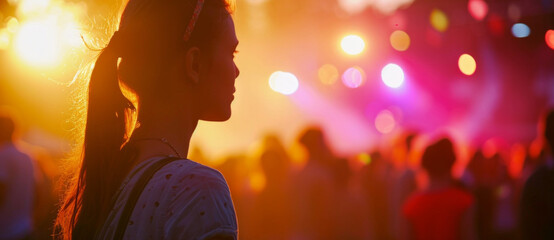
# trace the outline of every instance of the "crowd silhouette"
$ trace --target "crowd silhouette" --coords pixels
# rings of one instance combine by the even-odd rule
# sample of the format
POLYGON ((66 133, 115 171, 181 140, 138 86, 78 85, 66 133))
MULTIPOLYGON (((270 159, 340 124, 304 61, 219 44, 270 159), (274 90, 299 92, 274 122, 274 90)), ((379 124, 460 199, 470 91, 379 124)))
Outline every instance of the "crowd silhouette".
MULTIPOLYGON (((337 156, 329 145, 324 129, 312 125, 299 132, 296 140, 287 146, 275 133, 262 137, 255 153, 247 152, 226 157, 216 165, 212 159, 200 158, 202 163, 218 169, 227 179, 235 207, 240 228, 240 239, 552 239, 554 233, 552 226, 554 219, 551 183, 554 175, 551 150, 554 140, 554 112, 550 112, 540 123, 541 134, 534 143, 529 143, 523 153, 497 148, 493 153, 481 146, 472 149, 460 175, 455 175, 452 167, 461 161, 457 151, 462 143, 446 135, 441 138, 432 138, 423 133, 405 132, 396 139, 380 148, 368 148, 367 153, 349 156, 337 156), (509 169, 519 155, 524 161, 518 173, 511 173, 509 169), (263 175, 261 183, 255 176, 263 175), (292 143, 302 147, 291 148, 292 143), (246 160, 254 163, 247 166, 246 160), (301 154, 293 151, 303 150, 301 154)), ((62 176, 54 165, 61 160, 43 150, 26 146, 22 140, 6 141, 2 153, 16 146, 27 154, 21 156, 29 161, 32 157, 33 173, 11 172, 23 176, 33 176, 32 189, 17 204, 28 203, 25 222, 8 221, 23 229, 28 224, 22 236, 13 238, 10 231, 2 230, 2 239, 50 239, 53 228, 52 222, 58 207, 57 202, 61 195, 60 188, 52 187, 62 176)), ((2 210, 15 210, 9 191, 9 181, 2 177, 2 210)), ((10 136, 10 120, 2 121, 2 136, 10 136)), ((193 155, 202 157, 202 149, 195 148, 193 155)), ((8 158, 1 157, 2 165, 8 158)))

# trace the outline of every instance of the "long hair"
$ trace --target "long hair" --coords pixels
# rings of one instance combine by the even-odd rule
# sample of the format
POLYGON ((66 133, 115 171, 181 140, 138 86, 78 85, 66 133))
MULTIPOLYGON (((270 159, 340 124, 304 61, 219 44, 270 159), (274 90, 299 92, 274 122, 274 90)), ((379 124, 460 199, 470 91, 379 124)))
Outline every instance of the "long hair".
POLYGON ((112 201, 115 193, 134 164, 133 152, 125 150, 124 145, 133 131, 132 117, 137 108, 123 93, 121 86, 128 86, 136 95, 147 94, 157 91, 155 87, 163 77, 167 64, 176 53, 175 49, 184 49, 191 46, 197 46, 202 49, 210 50, 213 38, 223 29, 221 13, 230 14, 232 10, 232 4, 225 0, 207 0, 200 15, 195 29, 190 39, 186 44, 179 38, 184 32, 186 23, 191 16, 196 0, 130 0, 123 13, 119 30, 123 37, 113 38, 108 47, 101 51, 93 68, 88 86, 88 105, 82 149, 78 158, 80 162, 79 169, 71 179, 57 217, 54 235, 57 239, 91 239, 102 226, 112 207, 112 201), (112 44, 116 40, 122 42, 112 44))

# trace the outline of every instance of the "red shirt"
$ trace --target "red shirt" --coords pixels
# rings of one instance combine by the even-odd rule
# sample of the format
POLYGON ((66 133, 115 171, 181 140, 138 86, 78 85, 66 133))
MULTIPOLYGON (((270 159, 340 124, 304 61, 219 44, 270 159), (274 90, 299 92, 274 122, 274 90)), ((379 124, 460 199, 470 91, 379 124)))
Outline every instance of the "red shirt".
POLYGON ((459 189, 452 187, 444 189, 420 193, 412 195, 403 205, 403 214, 408 220, 412 228, 414 235, 414 239, 419 240, 451 240, 460 239, 460 226, 463 215, 473 203, 473 198, 471 194, 459 189))

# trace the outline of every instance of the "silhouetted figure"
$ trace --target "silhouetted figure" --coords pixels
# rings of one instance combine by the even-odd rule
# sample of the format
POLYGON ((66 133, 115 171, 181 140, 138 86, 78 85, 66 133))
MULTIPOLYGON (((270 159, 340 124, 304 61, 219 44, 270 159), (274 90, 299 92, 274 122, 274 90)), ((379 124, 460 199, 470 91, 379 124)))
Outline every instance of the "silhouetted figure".
POLYGON ((297 215, 294 220, 296 221, 295 234, 295 239, 317 240, 334 239, 335 230, 333 223, 334 208, 333 203, 333 190, 334 180, 333 173, 330 168, 335 158, 327 144, 322 130, 316 127, 312 127, 307 129, 300 134, 299 141, 305 148, 308 154, 308 160, 305 167, 301 170, 294 184, 296 188, 295 200, 296 206, 295 212, 297 215))
POLYGON ((362 183, 368 207, 368 213, 371 233, 374 239, 384 239, 382 240, 393 239, 389 232, 390 227, 389 225, 390 221, 389 210, 390 183, 388 181, 393 167, 384 159, 378 151, 371 154, 371 162, 362 168, 362 183))
POLYGON ((546 239, 554 239, 554 165, 554 161, 552 152, 554 148, 554 111, 550 111, 546 117, 544 123, 543 135, 546 142, 546 159, 529 178, 526 183, 523 191, 521 203, 521 219, 522 239, 535 239, 539 240, 546 239))
POLYGON ((34 167, 32 159, 26 154, 17 149, 13 142, 15 128, 15 124, 11 116, 2 113, 0 116, 0 239, 5 240, 28 239, 32 236, 34 230, 33 215, 33 209, 35 197, 35 182, 34 167))
POLYGON ((456 160, 452 142, 448 139, 444 138, 428 146, 423 155, 421 165, 428 175, 430 180, 429 187, 425 190, 419 193, 412 195, 405 203, 403 207, 403 213, 407 221, 406 231, 409 238, 418 240, 461 239, 475 239, 474 232, 473 219, 471 208, 474 201, 472 195, 455 186, 454 181, 451 175, 451 169, 456 160))
POLYGON ((191 137, 199 121, 225 121, 230 118, 235 89, 234 84, 239 72, 234 62, 234 54, 238 45, 229 2, 225 0, 200 0, 180 1, 158 0, 129 0, 123 12, 118 31, 115 32, 106 48, 99 55, 91 74, 88 89, 88 105, 83 147, 79 159, 81 164, 72 181, 57 219, 58 237, 65 239, 111 239, 115 238, 136 239, 237 239, 238 229, 235 213, 228 185, 220 172, 186 158, 191 137))
POLYGON ((260 192, 256 200, 253 212, 253 223, 255 224, 251 230, 256 232, 254 239, 264 239, 271 240, 290 239, 292 232, 292 201, 290 181, 291 173, 290 159, 284 148, 277 137, 273 135, 267 135, 264 140, 264 150, 259 161, 266 178, 265 188, 260 192))

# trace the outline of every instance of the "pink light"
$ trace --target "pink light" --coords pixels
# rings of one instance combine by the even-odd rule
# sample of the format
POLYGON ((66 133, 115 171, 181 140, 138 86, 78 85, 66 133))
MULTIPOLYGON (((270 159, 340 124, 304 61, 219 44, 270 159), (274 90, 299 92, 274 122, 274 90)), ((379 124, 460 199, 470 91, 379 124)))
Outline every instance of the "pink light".
POLYGON ((361 68, 357 67, 351 67, 345 71, 342 77, 342 80, 344 85, 350 88, 357 88, 362 85, 365 80, 365 74, 363 70, 361 68))
POLYGON ((383 134, 385 134, 389 133, 393 131, 396 125, 396 122, 392 113, 388 110, 382 110, 377 116, 375 120, 375 126, 378 131, 383 134))
POLYGON ((470 15, 474 18, 479 21, 483 20, 485 16, 486 16, 488 11, 488 7, 487 3, 482 0, 470 0, 468 3, 468 8, 470 15))

